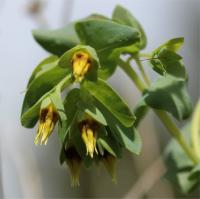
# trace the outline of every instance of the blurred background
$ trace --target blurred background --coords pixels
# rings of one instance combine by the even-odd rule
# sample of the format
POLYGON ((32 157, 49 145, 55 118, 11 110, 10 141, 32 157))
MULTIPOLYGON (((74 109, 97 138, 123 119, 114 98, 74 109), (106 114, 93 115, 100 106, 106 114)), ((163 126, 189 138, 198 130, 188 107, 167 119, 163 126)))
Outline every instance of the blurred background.
MULTIPOLYGON (((185 45, 181 52, 183 56, 189 75, 189 91, 194 104, 200 95, 200 82, 199 78, 200 72, 199 62, 200 56, 200 1, 196 0, 95 0, 14 0, 0 0, 0 58, 1 62, 0 83, 0 107, 1 111, 0 128, 0 198, 40 198, 81 197, 132 198, 159 198, 163 197, 168 198, 172 198, 183 197, 168 181, 161 177, 165 171, 165 167, 160 156, 162 153, 164 146, 168 141, 169 137, 166 131, 153 113, 149 113, 140 126, 140 131, 143 142, 143 148, 140 156, 133 156, 128 153, 124 154, 124 158, 118 161, 118 182, 116 185, 112 183, 103 166, 99 168, 93 168, 92 171, 85 170, 81 175, 80 182, 81 186, 77 188, 71 188, 69 175, 65 166, 60 167, 58 157, 60 148, 59 141, 55 133, 51 137, 46 147, 35 147, 34 143, 35 129, 24 129, 20 124, 20 111, 27 81, 29 76, 36 65, 44 58, 49 55, 36 44, 31 34, 32 29, 41 27, 48 28, 57 28, 64 25, 70 21, 82 18, 95 12, 110 16, 116 4, 120 4, 129 9, 142 24, 146 32, 148 40, 148 46, 145 51, 149 52, 161 44, 174 37, 185 36, 185 45)), ((132 85, 130 80, 118 69, 114 76, 109 80, 114 87, 126 100, 131 108, 135 105, 139 97, 139 93, 132 85)), ((194 197, 200 198, 200 196, 197 192, 194 197)), ((145 65, 148 71, 149 66, 145 65)))

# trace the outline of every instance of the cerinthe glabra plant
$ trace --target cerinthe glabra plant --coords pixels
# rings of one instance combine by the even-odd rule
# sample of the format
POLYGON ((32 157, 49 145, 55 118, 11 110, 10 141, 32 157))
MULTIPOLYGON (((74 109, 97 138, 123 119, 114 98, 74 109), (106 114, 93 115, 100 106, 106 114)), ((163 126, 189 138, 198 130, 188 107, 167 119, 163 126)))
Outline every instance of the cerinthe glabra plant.
POLYGON ((35 143, 46 144, 57 123, 58 133, 62 146, 60 156, 61 165, 66 162, 70 170, 72 185, 79 185, 79 176, 82 165, 89 168, 94 163, 103 163, 114 181, 116 181, 115 168, 115 161, 122 156, 122 151, 127 150, 138 155, 142 147, 140 137, 136 129, 139 123, 151 108, 166 127, 173 138, 164 155, 166 160, 174 163, 175 167, 168 169, 169 173, 173 173, 183 192, 188 192, 198 185, 199 181, 198 175, 200 171, 200 160, 199 117, 199 111, 195 111, 192 121, 192 131, 189 127, 184 135, 173 121, 172 116, 180 121, 190 117, 192 110, 192 104, 187 89, 187 81, 188 77, 181 56, 177 53, 183 43, 183 38, 175 38, 170 40, 149 53, 140 53, 146 47, 147 41, 146 36, 142 27, 129 11, 120 6, 116 6, 111 19, 98 14, 94 14, 78 21, 73 22, 58 30, 37 30, 33 31, 34 38, 43 48, 52 54, 38 65, 33 72, 29 80, 22 108, 21 119, 22 125, 28 128, 33 128, 38 121, 38 129, 35 139, 35 143), (118 65, 132 81, 141 93, 141 98, 132 112, 124 101, 107 83, 107 79, 114 73, 118 65), (158 79, 152 83, 147 75, 141 61, 145 59, 158 75, 158 79), (134 59, 141 74, 140 78, 129 62, 134 59), (122 55, 129 55, 127 60, 122 59, 122 55), (61 95, 67 89, 67 94, 61 95), (76 88, 71 89, 72 83, 76 88))

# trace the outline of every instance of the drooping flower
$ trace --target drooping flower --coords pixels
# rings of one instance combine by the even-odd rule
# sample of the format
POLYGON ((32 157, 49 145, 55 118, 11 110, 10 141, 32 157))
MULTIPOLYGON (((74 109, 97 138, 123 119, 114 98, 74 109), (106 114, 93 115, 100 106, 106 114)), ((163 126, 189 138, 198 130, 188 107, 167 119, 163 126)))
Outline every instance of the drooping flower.
POLYGON ((91 59, 89 54, 85 52, 80 51, 80 52, 75 53, 73 57, 72 58, 73 74, 73 75, 75 79, 75 81, 80 82, 83 80, 86 74, 89 70, 91 66, 91 59))
POLYGON ((82 121, 80 125, 81 130, 81 134, 84 144, 85 142, 86 150, 86 155, 89 155, 92 159, 94 155, 94 153, 95 151, 97 155, 98 153, 96 146, 97 126, 98 126, 96 122, 95 121, 91 119, 87 119, 87 120, 82 121))
POLYGON ((41 109, 39 119, 39 124, 38 129, 34 142, 37 146, 38 143, 47 145, 48 138, 51 134, 52 133, 56 123, 58 119, 58 114, 53 105, 54 104, 50 104, 45 108, 41 109))
POLYGON ((65 155, 66 153, 66 162, 70 171, 71 181, 71 185, 74 186, 79 186, 79 179, 81 166, 82 160, 78 153, 77 152, 75 148, 76 147, 71 147, 67 149, 65 155))

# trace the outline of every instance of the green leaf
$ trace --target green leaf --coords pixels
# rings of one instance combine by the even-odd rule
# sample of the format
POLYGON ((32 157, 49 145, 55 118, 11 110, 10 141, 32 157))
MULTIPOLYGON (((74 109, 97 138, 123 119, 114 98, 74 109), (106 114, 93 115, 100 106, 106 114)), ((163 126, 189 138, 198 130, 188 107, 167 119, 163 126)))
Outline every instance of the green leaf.
POLYGON ((47 97, 52 92, 53 92, 56 86, 60 86, 64 83, 69 84, 71 83, 71 76, 67 70, 59 68, 60 67, 54 67, 54 68, 42 74, 32 81, 28 88, 27 92, 26 92, 22 108, 21 117, 21 121, 22 125, 28 128, 32 128, 34 126, 38 119, 39 109, 40 111, 40 105, 43 99, 47 97))
POLYGON ((83 87, 93 96, 105 107, 125 126, 128 127, 132 126, 135 119, 135 118, 129 109, 127 105, 119 96, 107 83, 100 79, 99 78, 97 82, 86 81, 86 79, 83 83, 83 87))
POLYGON ((34 30, 33 32, 33 36, 38 43, 46 50, 51 53, 59 56, 61 55, 68 50, 80 43, 79 39, 75 31, 74 27, 74 23, 71 23, 66 26, 60 29, 54 30, 48 30, 42 29, 34 30))
POLYGON ((120 55, 120 53, 119 53, 114 50, 115 51, 109 50, 105 51, 104 51, 100 53, 98 53, 99 58, 101 67, 99 68, 98 73, 98 77, 105 80, 109 78, 115 71, 117 66, 117 62, 116 61, 117 59, 120 55))
POLYGON ((93 47, 98 51, 103 51, 105 50, 117 48, 129 45, 139 41, 139 35, 138 31, 133 28, 115 23, 114 22, 102 19, 87 19, 76 23, 75 27, 78 35, 81 40, 83 44, 89 45, 93 47))
POLYGON ((147 39, 144 31, 141 25, 135 17, 125 8, 119 5, 117 5, 114 10, 113 12, 112 19, 117 22, 121 24, 129 26, 134 28, 138 30, 140 34, 141 39, 140 40, 139 45, 140 49, 142 49, 146 47, 147 43, 147 39))
POLYGON ((116 157, 121 157, 122 153, 122 147, 117 142, 113 136, 109 131, 106 136, 106 134, 102 134, 98 135, 98 137, 97 141, 105 150, 111 154, 116 157))
POLYGON ((143 96, 139 101, 135 107, 133 112, 136 118, 136 122, 135 120, 134 125, 136 127, 138 126, 140 122, 148 112, 149 111, 149 107, 148 106, 145 102, 143 96))
POLYGON ((176 77, 176 78, 180 78, 184 80, 187 79, 187 75, 186 72, 182 59, 182 57, 175 52, 181 47, 181 46, 183 42, 183 38, 175 38, 162 45, 155 50, 153 51, 152 56, 150 63, 152 64, 154 70, 158 73, 164 76, 170 75, 176 77))
POLYGON ((145 94, 145 102, 152 108, 164 110, 170 113, 179 120, 185 119, 189 117, 192 111, 192 105, 191 100, 187 91, 186 85, 185 81, 171 77, 162 77, 152 84, 145 94))
POLYGON ((96 104, 102 112, 106 120, 108 125, 106 128, 107 131, 109 135, 112 134, 115 140, 115 142, 117 141, 120 145, 124 147, 131 152, 135 154, 139 154, 141 150, 142 143, 141 142, 140 136, 137 131, 133 126, 129 127, 125 127, 116 119, 112 116, 112 115, 100 102, 96 101, 96 104))
POLYGON ((184 38, 182 37, 178 38, 174 38, 168 41, 159 47, 155 50, 152 52, 156 54, 163 49, 170 50, 168 51, 176 52, 181 48, 184 42, 184 38))
POLYGON ((54 55, 50 56, 45 59, 37 66, 36 67, 32 73, 30 78, 29 79, 27 87, 30 85, 30 84, 36 77, 45 72, 48 70, 52 69, 53 67, 57 66, 58 61, 58 57, 54 55))
POLYGON ((107 123, 103 115, 99 109, 93 105, 91 104, 83 104, 83 107, 82 108, 84 109, 85 113, 92 117, 92 118, 103 125, 105 125, 106 127, 107 123))
POLYGON ((127 128, 123 126, 119 123, 111 123, 113 124, 109 124, 111 131, 115 137, 115 139, 117 139, 121 145, 125 147, 126 149, 135 154, 139 155, 141 150, 141 139, 139 135, 139 134, 135 128, 131 127, 127 128))

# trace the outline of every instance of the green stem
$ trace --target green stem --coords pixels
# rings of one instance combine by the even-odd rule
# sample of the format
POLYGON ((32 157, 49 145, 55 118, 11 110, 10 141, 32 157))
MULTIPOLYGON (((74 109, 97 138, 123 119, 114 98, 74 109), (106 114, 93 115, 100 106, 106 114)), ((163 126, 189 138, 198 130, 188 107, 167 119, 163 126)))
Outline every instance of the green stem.
MULTIPOLYGON (((188 146, 181 132, 173 122, 169 116, 168 115, 168 114, 163 111, 154 109, 154 111, 156 114, 160 119, 165 126, 169 131, 169 132, 176 140, 180 145, 187 155, 192 161, 195 164, 199 162, 199 160, 195 153, 193 153, 193 150, 191 150, 190 146, 188 146)), ((138 76, 137 74, 131 67, 128 63, 123 61, 124 60, 119 59, 118 62, 123 71, 129 76, 138 89, 142 92, 146 89, 147 89, 146 85, 141 80, 138 76)))
POLYGON ((169 131, 170 133, 177 141, 181 146, 182 148, 188 156, 195 164, 199 162, 199 160, 195 153, 194 152, 191 147, 189 147, 187 143, 185 141, 184 136, 183 138, 182 134, 179 129, 174 123, 166 112, 159 110, 153 110, 160 119, 165 126, 169 131))
POLYGON ((153 56, 151 54, 145 53, 140 53, 139 55, 140 57, 151 58, 153 56))
POLYGON ((148 77, 145 72, 144 68, 140 60, 139 61, 139 57, 137 57, 135 58, 136 64, 137 64, 143 78, 147 85, 150 85, 150 81, 148 77))
POLYGON ((120 59, 119 58, 118 63, 121 68, 130 78, 140 91, 144 91, 147 88, 138 76, 137 74, 128 63, 120 59))

